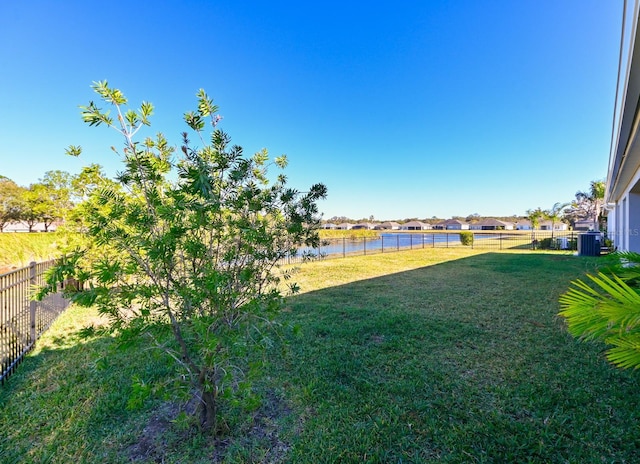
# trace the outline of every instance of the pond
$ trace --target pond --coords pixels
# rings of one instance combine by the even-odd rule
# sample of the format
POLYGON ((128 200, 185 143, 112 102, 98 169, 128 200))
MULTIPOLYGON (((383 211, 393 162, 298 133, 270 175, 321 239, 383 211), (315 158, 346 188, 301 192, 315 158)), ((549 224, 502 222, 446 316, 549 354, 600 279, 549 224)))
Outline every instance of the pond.
POLYGON ((317 256, 324 256, 357 254, 376 253, 406 249, 413 249, 439 246, 456 245, 460 244, 460 233, 381 233, 379 237, 375 238, 359 238, 355 239, 345 238, 328 239, 322 240, 321 247, 312 249, 308 247, 299 248, 297 256, 302 256, 310 253, 317 256))

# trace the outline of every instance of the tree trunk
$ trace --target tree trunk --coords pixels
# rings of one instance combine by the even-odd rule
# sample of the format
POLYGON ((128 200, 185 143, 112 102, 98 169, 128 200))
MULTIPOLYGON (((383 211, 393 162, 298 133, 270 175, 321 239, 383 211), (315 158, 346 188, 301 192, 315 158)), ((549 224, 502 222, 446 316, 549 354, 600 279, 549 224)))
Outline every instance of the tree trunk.
POLYGON ((209 369, 206 367, 202 367, 198 379, 200 394, 200 401, 197 412, 200 416, 201 427, 206 431, 216 433, 217 421, 217 397, 216 390, 218 382, 216 369, 209 369))
POLYGON ((201 391, 201 401, 199 405, 199 414, 202 428, 207 431, 212 431, 215 433, 217 423, 216 419, 217 407, 215 394, 213 392, 205 391, 201 391))

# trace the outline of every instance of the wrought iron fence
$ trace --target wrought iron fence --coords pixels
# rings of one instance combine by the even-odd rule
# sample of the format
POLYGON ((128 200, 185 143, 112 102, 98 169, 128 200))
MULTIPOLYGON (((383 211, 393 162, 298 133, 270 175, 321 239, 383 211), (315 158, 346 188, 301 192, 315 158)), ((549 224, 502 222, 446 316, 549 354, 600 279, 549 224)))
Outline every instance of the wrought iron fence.
POLYGON ((41 301, 35 301, 31 299, 33 290, 42 285, 45 271, 55 264, 55 260, 40 263, 32 262, 29 266, 0 275, 0 364, 1 368, 0 377, 0 384, 4 384, 5 380, 12 374, 28 352, 34 347, 36 341, 58 316, 68 305, 68 300, 63 298, 61 292, 49 295, 41 301))
POLYGON ((472 249, 488 249, 505 250, 510 249, 537 250, 554 250, 573 251, 577 250, 577 233, 573 231, 465 231, 439 231, 425 232, 397 232, 381 233, 378 237, 364 238, 341 238, 323 239, 319 247, 315 248, 302 247, 298 250, 297 254, 286 258, 286 264, 293 264, 310 260, 382 253, 424 248, 468 247, 472 249))

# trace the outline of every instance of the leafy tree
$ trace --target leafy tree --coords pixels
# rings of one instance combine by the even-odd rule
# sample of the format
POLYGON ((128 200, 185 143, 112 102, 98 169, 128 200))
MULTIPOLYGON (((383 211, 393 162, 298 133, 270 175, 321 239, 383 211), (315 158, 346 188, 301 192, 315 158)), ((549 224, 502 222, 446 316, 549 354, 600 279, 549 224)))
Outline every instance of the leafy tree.
POLYGON ((27 224, 29 232, 33 232, 34 226, 39 222, 44 222, 46 230, 54 219, 51 213, 53 209, 53 204, 50 199, 48 193, 48 188, 43 184, 37 183, 29 185, 29 188, 23 191, 23 207, 20 213, 20 220, 27 224))
POLYGON ((10 179, 4 176, 0 176, 0 232, 3 231, 7 224, 19 220, 23 206, 23 189, 10 179))
POLYGON ((70 191, 71 201, 74 203, 81 203, 84 201, 88 200, 92 192, 101 185, 107 179, 101 166, 97 164, 91 164, 91 165, 83 167, 80 173, 71 177, 70 182, 70 191))
POLYGON ((605 189, 605 181, 591 181, 589 190, 585 192, 583 191, 578 191, 575 196, 575 201, 572 202, 570 208, 566 209, 565 218, 573 225, 576 221, 583 220, 590 220, 598 223, 601 229, 604 221, 602 214, 602 208, 604 203, 605 189))
POLYGON ((71 209, 70 190, 70 182, 71 178, 70 174, 64 171, 55 170, 46 172, 43 178, 36 183, 30 185, 23 193, 23 205, 19 218, 29 226, 29 232, 32 232, 35 225, 42 221, 46 232, 54 221, 64 219, 71 209))
MULTIPOLYGON (((126 108, 127 100, 120 90, 109 87, 106 81, 93 84, 102 101, 112 106, 117 114, 115 121, 92 101, 82 110, 82 118, 91 126, 107 125, 124 135, 124 148, 120 154, 125 167, 113 183, 98 181, 99 186, 90 192, 84 208, 87 244, 67 257, 49 276, 49 288, 39 292, 42 297, 56 283, 70 276, 86 284, 71 295, 74 302, 84 306, 94 305, 111 320, 109 329, 125 336, 152 334, 153 325, 160 322, 170 325, 176 345, 162 346, 185 371, 185 377, 197 393, 199 417, 204 428, 215 430, 222 400, 251 397, 246 359, 250 352, 268 344, 271 321, 283 302, 279 281, 291 275, 278 269, 278 263, 301 244, 317 247, 319 218, 316 202, 326 196, 326 187, 318 183, 304 193, 288 187, 283 173, 270 182, 266 171, 271 164, 266 149, 246 158, 241 147, 231 145, 229 136, 218 128, 217 108, 202 89, 198 93, 197 109, 183 116, 202 148, 195 148, 184 132, 180 149, 181 157, 174 162, 174 149, 162 134, 136 142, 134 136, 144 126, 149 126, 154 106, 144 101, 138 111, 126 108), (208 121, 213 131, 209 138, 204 133, 208 121)), ((285 156, 274 159, 276 167, 284 168, 287 163, 285 156)), ((67 153, 78 156, 81 148, 71 146, 67 153)), ((297 292, 297 285, 288 282, 288 291, 297 292)))
POLYGON ((559 314, 567 320, 568 330, 571 334, 583 340, 599 340, 611 346, 606 355, 609 361, 621 368, 640 368, 640 291, 640 254, 629 252, 612 254, 616 261, 613 266, 594 275, 587 276, 591 283, 580 280, 573 281, 570 289, 560 297, 561 310, 559 314))

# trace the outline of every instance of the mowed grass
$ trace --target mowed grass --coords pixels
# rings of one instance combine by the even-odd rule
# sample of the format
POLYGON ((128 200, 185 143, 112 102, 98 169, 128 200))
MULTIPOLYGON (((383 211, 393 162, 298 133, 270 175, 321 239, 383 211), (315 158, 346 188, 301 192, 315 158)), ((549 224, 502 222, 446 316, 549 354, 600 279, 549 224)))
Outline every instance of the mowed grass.
POLYGON ((491 253, 463 248, 420 250, 315 262, 301 266, 296 277, 304 292, 287 300, 281 322, 298 327, 300 332, 284 332, 287 343, 274 342, 265 375, 255 382, 263 397, 263 406, 243 421, 237 410, 228 408, 228 436, 215 440, 189 428, 176 412, 185 402, 173 380, 178 374, 162 356, 139 345, 114 351, 115 339, 103 338, 82 341, 76 335, 78 328, 96 315, 75 309, 62 316, 33 354, 0 391, 0 462, 277 462, 310 463, 359 462, 465 463, 538 462, 640 462, 639 373, 617 370, 603 361, 603 345, 580 343, 569 336, 558 314, 557 298, 572 280, 595 268, 597 258, 579 258, 566 253, 514 252, 491 253), (134 374, 150 388, 148 398, 131 407, 132 393, 135 400, 134 374), (167 385, 164 393, 149 387, 157 382, 167 385))

